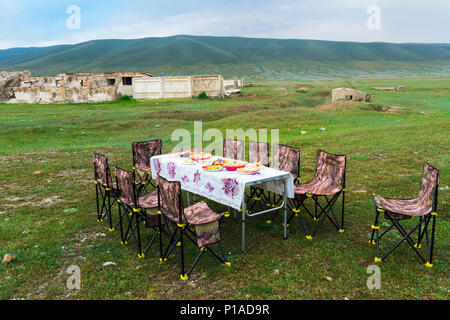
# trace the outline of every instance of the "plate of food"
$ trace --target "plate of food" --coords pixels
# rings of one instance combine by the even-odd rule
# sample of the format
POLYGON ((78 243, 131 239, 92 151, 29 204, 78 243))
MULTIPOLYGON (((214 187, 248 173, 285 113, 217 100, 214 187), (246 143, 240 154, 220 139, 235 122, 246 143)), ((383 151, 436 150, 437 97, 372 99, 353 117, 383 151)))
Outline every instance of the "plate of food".
POLYGON ((183 162, 184 165, 193 165, 197 164, 197 162, 190 159, 185 159, 183 162))
POLYGON ((237 173, 250 175, 253 174, 259 173, 260 169, 261 168, 251 167, 246 167, 238 168, 236 169, 237 173))
POLYGON ((194 153, 190 155, 190 158, 195 161, 205 160, 209 160, 210 159, 212 155, 208 153, 198 152, 199 153, 194 153))
POLYGON ((239 168, 244 168, 247 163, 246 161, 236 160, 225 160, 222 165, 224 166, 227 171, 235 171, 239 168))
POLYGON ((216 172, 221 171, 225 168, 223 166, 219 165, 207 165, 202 167, 203 169, 203 170, 211 172, 216 172))

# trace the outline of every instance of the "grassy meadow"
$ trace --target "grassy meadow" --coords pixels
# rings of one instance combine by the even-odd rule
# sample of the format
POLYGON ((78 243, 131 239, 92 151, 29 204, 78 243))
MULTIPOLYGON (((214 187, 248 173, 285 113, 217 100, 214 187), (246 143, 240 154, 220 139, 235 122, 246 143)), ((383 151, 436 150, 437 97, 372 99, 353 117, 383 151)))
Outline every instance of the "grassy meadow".
MULTIPOLYGON (((450 78, 416 79, 356 80, 352 82, 357 88, 374 94, 371 102, 342 102, 331 104, 331 88, 347 86, 344 81, 284 82, 263 82, 245 88, 242 93, 225 99, 177 99, 116 102, 112 103, 55 105, 0 105, 0 255, 15 253, 18 259, 0 266, 0 299, 365 299, 449 299, 450 235, 449 202, 450 78), (203 129, 254 128, 280 129, 280 143, 301 147, 301 179, 306 182, 314 176, 316 149, 348 155, 345 233, 339 234, 327 220, 314 240, 307 241, 298 220, 289 224, 287 240, 283 240, 281 219, 267 225, 263 216, 247 218, 247 253, 240 254, 240 219, 224 218, 221 229, 223 244, 232 262, 232 268, 226 268, 208 255, 202 259, 188 282, 181 282, 173 255, 161 265, 156 247, 143 259, 139 259, 132 243, 125 247, 121 245, 119 232, 110 233, 106 223, 97 224, 92 156, 95 151, 107 155, 112 171, 115 165, 130 169, 132 165, 131 142, 162 138, 164 152, 169 152, 175 143, 170 141, 172 130, 179 128, 193 129, 193 120, 203 120, 203 129), (368 266, 374 264, 375 248, 367 243, 374 217, 372 192, 388 197, 417 197, 422 169, 425 161, 440 169, 440 183, 434 266, 428 269, 405 243, 381 264, 381 290, 369 290, 366 285, 368 266), (81 269, 81 290, 69 290, 66 286, 69 265, 78 265, 81 269), (373 87, 393 86, 406 85, 406 90, 390 92, 375 91, 373 87), (117 265, 103 267, 109 260, 117 265)), ((401 236, 392 232, 385 240, 383 249, 389 249, 401 236)), ((188 264, 194 260, 195 248, 189 248, 186 253, 188 264)), ((210 203, 215 210, 222 211, 222 206, 210 203)), ((148 239, 150 232, 143 230, 144 239, 148 239)), ((309 226, 315 223, 306 217, 309 226)))

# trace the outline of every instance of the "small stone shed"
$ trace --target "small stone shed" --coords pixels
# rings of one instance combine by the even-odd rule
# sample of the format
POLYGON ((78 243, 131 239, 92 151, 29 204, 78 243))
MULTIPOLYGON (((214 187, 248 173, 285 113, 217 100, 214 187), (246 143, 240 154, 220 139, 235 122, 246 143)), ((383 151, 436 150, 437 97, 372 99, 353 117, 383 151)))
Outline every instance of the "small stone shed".
POLYGON ((359 90, 354 89, 350 88, 336 88, 332 90, 332 101, 341 100, 345 100, 364 101, 370 101, 371 97, 371 95, 359 90))

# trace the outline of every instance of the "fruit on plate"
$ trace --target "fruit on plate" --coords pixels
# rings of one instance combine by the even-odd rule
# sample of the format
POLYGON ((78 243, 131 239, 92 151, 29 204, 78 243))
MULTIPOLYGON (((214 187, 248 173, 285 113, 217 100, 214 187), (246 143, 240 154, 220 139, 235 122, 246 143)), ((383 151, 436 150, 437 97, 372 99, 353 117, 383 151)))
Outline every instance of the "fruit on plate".
POLYGON ((213 171, 219 171, 223 170, 223 166, 219 165, 207 165, 202 167, 204 170, 213 171))

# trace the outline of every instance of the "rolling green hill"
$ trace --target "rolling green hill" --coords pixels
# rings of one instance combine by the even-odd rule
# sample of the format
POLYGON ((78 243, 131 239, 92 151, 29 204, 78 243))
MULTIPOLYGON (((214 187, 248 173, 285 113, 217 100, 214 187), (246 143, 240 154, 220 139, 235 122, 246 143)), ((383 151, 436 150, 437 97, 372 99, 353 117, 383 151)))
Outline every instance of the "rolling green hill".
POLYGON ((180 36, 126 40, 95 40, 73 45, 62 45, 47 47, 0 49, 0 70, 15 70, 28 69, 35 75, 48 75, 65 72, 108 71, 146 71, 156 75, 203 74, 220 73, 227 77, 235 75, 256 79, 301 79, 352 77, 436 76, 450 73, 450 44, 406 44, 341 42, 311 40, 244 38, 238 37, 180 36))

